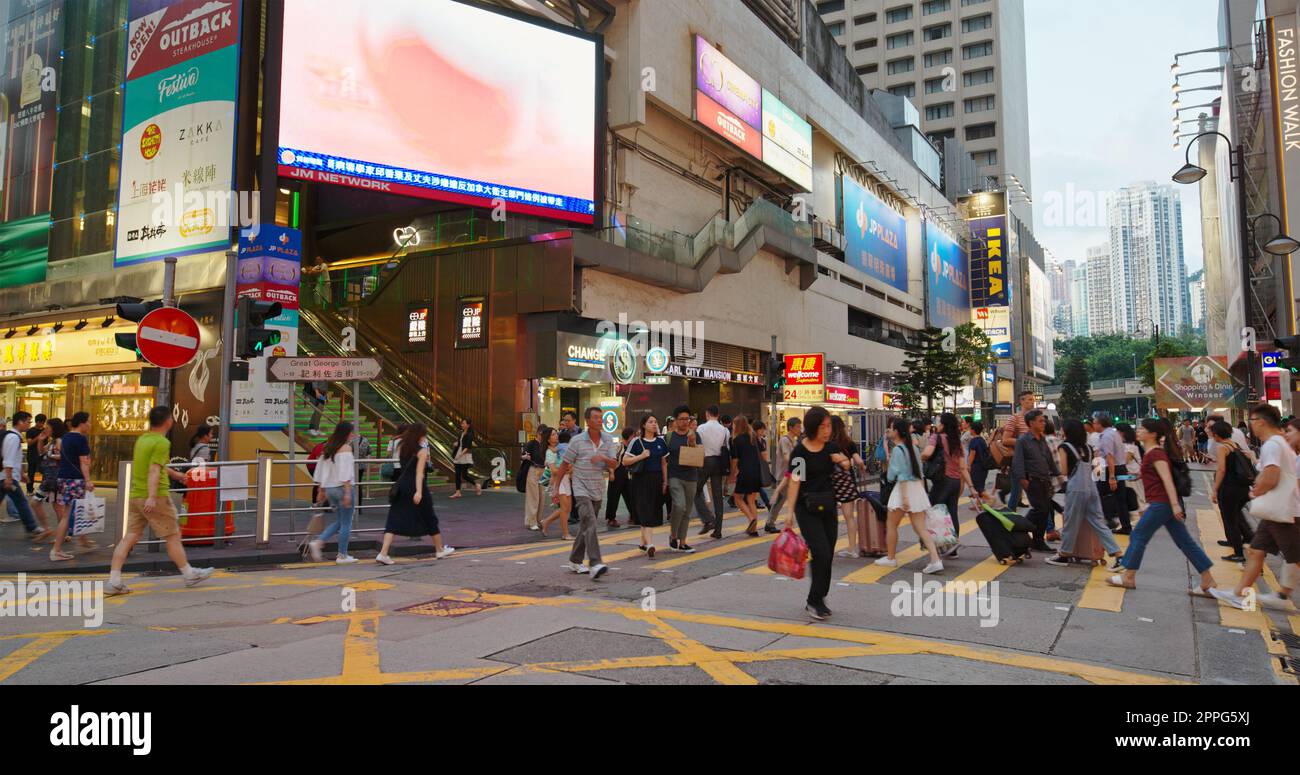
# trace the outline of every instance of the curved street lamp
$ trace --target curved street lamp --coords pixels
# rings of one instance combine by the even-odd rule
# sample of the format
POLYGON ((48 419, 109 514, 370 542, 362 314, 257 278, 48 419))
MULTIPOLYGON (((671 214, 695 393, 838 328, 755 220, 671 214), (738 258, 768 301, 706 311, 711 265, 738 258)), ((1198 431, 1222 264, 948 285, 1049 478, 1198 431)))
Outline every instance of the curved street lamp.
POLYGON ((1285 257, 1300 251, 1300 242, 1284 233, 1283 224, 1279 217, 1271 213, 1265 213, 1256 217, 1250 224, 1250 228, 1256 247, 1274 256, 1285 257), (1260 221, 1267 218, 1272 220, 1278 225, 1278 234, 1262 245, 1259 244, 1256 226, 1260 221))

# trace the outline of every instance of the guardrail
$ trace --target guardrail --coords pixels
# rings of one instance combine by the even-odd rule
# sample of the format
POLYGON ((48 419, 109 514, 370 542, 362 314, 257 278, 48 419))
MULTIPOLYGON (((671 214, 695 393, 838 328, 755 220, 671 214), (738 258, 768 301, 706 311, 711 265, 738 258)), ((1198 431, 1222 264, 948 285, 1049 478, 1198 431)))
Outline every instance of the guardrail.
MULTIPOLYGON (((216 484, 197 486, 184 485, 185 493, 217 491, 215 511, 185 511, 184 517, 212 517, 212 529, 209 534, 183 537, 181 542, 210 544, 215 548, 223 548, 228 541, 252 538, 260 549, 267 547, 273 538, 308 537, 307 522, 298 530, 296 515, 308 512, 326 512, 330 506, 319 506, 297 495, 298 489, 316 486, 311 478, 296 482, 299 467, 314 462, 295 458, 275 460, 265 456, 252 460, 192 463, 188 462, 171 463, 166 467, 178 470, 216 470, 216 484), (225 535, 225 517, 253 516, 253 530, 225 535), (288 530, 273 530, 273 516, 288 516, 288 530), (276 482, 276 466, 288 466, 288 482, 276 482), (287 498, 276 499, 275 494, 287 490, 287 498), (254 468, 255 476, 249 477, 249 467, 254 468)), ((391 487, 394 482, 377 477, 384 464, 400 462, 395 458, 369 458, 354 461, 354 522, 364 511, 390 508, 387 503, 365 503, 366 499, 376 486, 391 487)), ((119 541, 126 536, 132 499, 130 483, 135 463, 128 459, 120 462, 118 471, 119 493, 113 508, 106 516, 105 532, 119 541)), ((138 543, 155 552, 165 542, 150 535, 138 543)), ((383 528, 361 528, 352 530, 353 534, 382 532, 383 528)))

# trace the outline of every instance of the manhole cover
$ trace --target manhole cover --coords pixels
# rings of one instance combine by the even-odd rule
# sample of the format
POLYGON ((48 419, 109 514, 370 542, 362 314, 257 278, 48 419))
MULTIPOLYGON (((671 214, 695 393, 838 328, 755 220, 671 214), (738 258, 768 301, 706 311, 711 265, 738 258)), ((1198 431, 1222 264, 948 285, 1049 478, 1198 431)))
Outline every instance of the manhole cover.
POLYGON ((498 604, 482 601, 467 601, 445 598, 435 600, 406 607, 397 610, 398 612, 426 616, 449 617, 457 617, 469 615, 493 608, 498 607, 498 604))

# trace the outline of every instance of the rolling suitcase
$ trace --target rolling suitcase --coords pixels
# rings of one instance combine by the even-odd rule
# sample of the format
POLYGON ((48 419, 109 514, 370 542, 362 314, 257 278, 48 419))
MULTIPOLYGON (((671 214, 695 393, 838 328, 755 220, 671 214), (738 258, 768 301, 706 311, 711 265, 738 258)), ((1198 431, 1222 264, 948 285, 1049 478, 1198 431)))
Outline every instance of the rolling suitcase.
POLYGON ((976 523, 989 545, 993 555, 1001 564, 1016 564, 1032 556, 1030 550, 1032 542, 1030 533, 1031 525, 1025 518, 1013 512, 998 512, 987 506, 976 518, 976 523), (1003 518, 1013 526, 1009 531, 1003 518))
POLYGON ((1104 547, 1101 542, 1093 525, 1085 520, 1081 525, 1070 556, 1080 562, 1088 564, 1096 564, 1104 561, 1105 555, 1104 547))

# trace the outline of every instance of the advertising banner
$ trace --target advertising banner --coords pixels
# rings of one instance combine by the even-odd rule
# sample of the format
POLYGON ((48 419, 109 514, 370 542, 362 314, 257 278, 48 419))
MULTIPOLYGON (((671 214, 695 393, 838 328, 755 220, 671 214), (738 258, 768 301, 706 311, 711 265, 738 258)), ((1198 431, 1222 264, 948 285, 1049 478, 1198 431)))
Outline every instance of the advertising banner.
POLYGON ((1226 356, 1200 356, 1180 358, 1160 359, 1155 360, 1155 405, 1162 410, 1176 410, 1182 412, 1225 412, 1245 406, 1245 387, 1232 377, 1226 356))
POLYGON ((5 34, 0 43, 0 147, 0 276, 0 289, 45 280, 48 251, 53 162, 57 119, 57 78, 55 72, 61 57, 64 20, 63 3, 52 0, 10 0, 0 3, 0 24, 5 24, 5 34))
POLYGON ((825 403, 830 405, 858 407, 862 405, 862 391, 856 388, 852 388, 835 386, 827 386, 825 394, 825 403))
POLYGON ((116 228, 116 266, 227 248, 230 240, 230 225, 240 221, 240 209, 253 210, 251 203, 241 201, 232 193, 238 91, 240 6, 235 0, 134 0, 127 35, 127 78, 124 88, 122 155, 116 228))
POLYGON ((1010 307, 980 307, 972 310, 972 322, 984 332, 991 342, 991 350, 997 358, 1011 358, 1011 330, 1010 307))
POLYGON ((842 229, 847 241, 845 256, 850 265, 904 292, 908 291, 906 220, 904 216, 891 208, 873 194, 849 177, 842 177, 842 229))
POLYGON ((762 89, 762 124, 763 140, 762 157, 765 163, 796 183, 805 191, 812 191, 812 126, 782 102, 768 90, 762 89))
POLYGON ((972 304, 979 307, 1006 307, 1010 305, 1010 293, 1006 257, 1006 215, 1000 215, 967 221, 971 232, 970 272, 972 277, 971 290, 972 304))
POLYGON ((70 370, 90 364, 135 364, 136 353, 116 346, 115 334, 131 331, 135 324, 126 324, 104 328, 97 325, 78 332, 67 328, 57 333, 47 328, 28 336, 23 330, 10 339, 0 339, 0 378, 31 376, 66 376, 70 370))
POLYGON ((825 381, 825 354, 820 354, 785 355, 785 386, 782 399, 787 402, 800 403, 822 403, 826 400, 825 381))
POLYGON ((1031 316, 1030 333, 1032 342, 1031 367, 1036 374, 1049 380, 1054 378, 1054 334, 1050 312, 1050 284, 1044 271, 1035 263, 1029 261, 1030 277, 1030 295, 1029 300, 1031 316))
MULTIPOLYGON (((280 331, 282 341, 266 354, 273 357, 296 356, 299 321, 299 288, 302 236, 299 230, 263 225, 257 232, 248 229, 241 234, 236 288, 237 296, 281 303, 284 309, 280 316, 266 321, 266 328, 280 331)), ((292 419, 293 385, 271 381, 267 377, 267 356, 249 360, 249 381, 232 383, 232 408, 231 427, 235 430, 270 430, 286 428, 292 419)))
POLYGON ((926 264, 928 303, 927 318, 930 325, 937 328, 958 327, 971 321, 968 255, 957 242, 934 224, 927 221, 925 230, 928 258, 926 264))
POLYGON ((757 81, 751 77, 705 40, 703 36, 697 35, 695 39, 695 67, 696 89, 699 93, 704 94, 730 114, 756 130, 761 130, 763 117, 762 90, 757 81))
POLYGON ((602 53, 595 38, 565 32, 474 5, 450 0, 385 0, 376 4, 351 0, 286 0, 278 158, 281 176, 482 207, 504 203, 508 210, 587 224, 595 221, 599 94, 604 82, 597 75, 602 53))
POLYGON ((463 349, 484 348, 488 346, 487 326, 488 322, 486 311, 486 298, 482 296, 463 297, 458 300, 459 313, 457 323, 455 349, 463 349))

